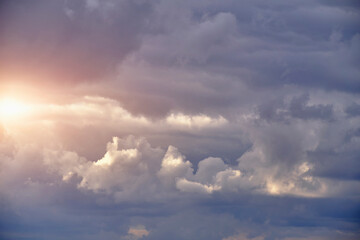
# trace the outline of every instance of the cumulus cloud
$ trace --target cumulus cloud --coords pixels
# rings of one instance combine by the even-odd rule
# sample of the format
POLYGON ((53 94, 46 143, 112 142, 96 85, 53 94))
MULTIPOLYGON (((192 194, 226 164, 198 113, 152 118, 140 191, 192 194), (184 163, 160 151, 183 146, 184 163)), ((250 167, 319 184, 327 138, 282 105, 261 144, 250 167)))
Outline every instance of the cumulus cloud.
POLYGON ((210 193, 222 189, 222 187, 229 187, 237 181, 241 174, 240 171, 230 169, 220 158, 209 158, 202 160, 199 164, 197 174, 193 174, 192 164, 173 146, 169 146, 165 154, 163 150, 159 148, 154 148, 144 139, 130 136, 125 139, 121 139, 114 137, 112 142, 108 143, 106 152, 103 158, 93 162, 89 161, 84 158, 80 157, 74 152, 45 150, 44 155, 45 164, 53 171, 57 171, 62 176, 62 180, 66 182, 70 181, 74 177, 80 177, 81 179, 77 186, 81 188, 90 190, 96 193, 104 193, 112 195, 118 201, 136 198, 140 195, 146 194, 142 197, 150 197, 149 194, 162 193, 161 184, 166 187, 174 187, 185 192, 191 192, 210 193))
POLYGON ((128 235, 125 238, 125 239, 134 240, 140 239, 149 235, 149 232, 144 226, 140 225, 139 226, 131 227, 130 227, 128 231, 128 235))
POLYGON ((126 200, 139 194, 148 197, 147 191, 151 191, 152 189, 157 187, 153 176, 155 170, 159 168, 160 162, 164 152, 158 148, 152 148, 145 139, 137 138, 131 136, 125 139, 121 139, 114 137, 112 142, 108 143, 106 152, 104 157, 94 162, 88 161, 80 157, 75 153, 65 151, 61 152, 46 151, 44 156, 46 163, 53 167, 57 165, 57 169, 62 176, 64 181, 68 181, 73 176, 77 176, 82 179, 78 184, 78 188, 88 189, 95 192, 111 194, 118 200, 126 200))
MULTIPOLYGON (((39 146, 24 146, 13 154, 8 155, 8 162, 3 162, 3 166, 7 173, 2 172, 3 185, 2 192, 7 195, 12 192, 10 186, 20 189, 28 189, 20 194, 31 194, 60 187, 59 181, 85 192, 89 190, 96 196, 110 196, 110 201, 119 204, 130 202, 166 202, 174 197, 182 199, 190 193, 200 196, 227 196, 247 194, 278 196, 287 195, 306 197, 316 197, 337 196, 341 191, 346 194, 357 185, 346 185, 337 183, 333 181, 325 181, 313 175, 314 164, 302 160, 298 161, 284 172, 281 163, 275 165, 267 147, 268 142, 262 142, 261 137, 254 139, 255 145, 239 158, 237 166, 227 164, 220 158, 210 157, 200 161, 195 171, 194 165, 176 148, 170 145, 166 151, 160 148, 153 147, 143 138, 130 136, 126 138, 114 137, 112 141, 107 144, 106 152, 102 158, 93 161, 80 156, 76 153, 64 149, 50 148, 43 149, 39 146)), ((138 237, 146 231, 136 229, 128 233, 128 237, 132 239, 138 237)), ((109 200, 97 200, 105 203, 109 200)))
POLYGON ((231 167, 224 163, 222 159, 218 158, 214 158, 210 157, 199 162, 197 170, 195 174, 187 178, 180 178, 176 183, 176 187, 180 190, 186 192, 202 193, 206 193, 210 194, 216 191, 224 190, 225 191, 234 191, 238 190, 241 186, 241 182, 244 181, 241 177, 241 172, 236 169, 232 169, 231 167))
POLYGON ((161 169, 157 173, 160 179, 166 184, 170 184, 170 185, 175 183, 176 178, 186 176, 188 176, 192 174, 192 167, 191 169, 192 164, 189 161, 185 160, 185 156, 182 155, 178 150, 178 149, 172 146, 169 146, 167 151, 162 161, 161 165, 161 169))
MULTIPOLYGON (((162 198, 167 198, 174 194, 178 195, 182 192, 189 192, 201 194, 211 194, 215 192, 237 192, 242 190, 251 191, 255 189, 263 189, 263 193, 267 193, 264 188, 270 174, 266 175, 260 170, 253 168, 253 174, 243 174, 239 167, 226 164, 222 159, 210 157, 200 161, 195 171, 191 162, 173 146, 169 146, 166 152, 161 148, 153 148, 146 139, 130 136, 122 139, 115 136, 107 145, 107 150, 103 157, 98 160, 92 161, 71 151, 47 147, 42 150, 40 146, 31 148, 37 158, 37 169, 34 174, 30 172, 23 175, 33 181, 38 178, 35 173, 44 171, 54 175, 59 175, 63 183, 74 184, 78 189, 89 190, 97 194, 104 194, 109 196, 116 202, 122 202, 142 198, 151 201, 158 201, 162 198), (258 181, 252 181, 253 175, 259 178, 258 181)), ((20 159, 9 164, 5 164, 5 168, 18 165, 20 159)), ((18 170, 27 172, 27 168, 18 170)), ((287 191, 279 193, 291 193, 287 191)), ((10 155, 9 160, 14 156, 10 155)))
POLYGON ((143 138, 137 138, 130 136, 124 139, 114 137, 112 142, 108 143, 106 152, 103 158, 93 162, 89 161, 73 152, 45 150, 44 155, 44 161, 52 171, 56 171, 62 176, 62 180, 67 182, 76 177, 80 177, 77 188, 90 190, 96 193, 103 193, 113 196, 116 201, 126 201, 141 196, 151 199, 150 194, 166 196, 166 192, 178 190, 182 192, 189 192, 203 194, 211 194, 215 192, 227 192, 252 191, 256 193, 279 195, 287 194, 314 197, 327 196, 327 183, 309 174, 313 167, 310 163, 301 161, 293 166, 285 173, 281 172, 281 165, 271 163, 271 159, 267 158, 266 151, 261 145, 246 153, 238 159, 239 166, 230 166, 221 159, 210 157, 200 161, 195 171, 190 161, 173 146, 169 146, 166 152, 159 148, 154 148, 143 138))

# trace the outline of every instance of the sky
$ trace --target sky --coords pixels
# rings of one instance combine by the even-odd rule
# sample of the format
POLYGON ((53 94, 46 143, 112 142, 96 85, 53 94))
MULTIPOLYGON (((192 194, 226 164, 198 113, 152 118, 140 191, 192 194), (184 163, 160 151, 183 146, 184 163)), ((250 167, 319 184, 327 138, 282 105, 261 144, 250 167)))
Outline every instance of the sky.
POLYGON ((289 0, 268 1, 264 0, 109 0, 105 1, 91 0, 6 0, 0 2, 0 238, 6 240, 195 240, 325 240, 329 239, 354 240, 360 238, 360 6, 359 1, 289 0))

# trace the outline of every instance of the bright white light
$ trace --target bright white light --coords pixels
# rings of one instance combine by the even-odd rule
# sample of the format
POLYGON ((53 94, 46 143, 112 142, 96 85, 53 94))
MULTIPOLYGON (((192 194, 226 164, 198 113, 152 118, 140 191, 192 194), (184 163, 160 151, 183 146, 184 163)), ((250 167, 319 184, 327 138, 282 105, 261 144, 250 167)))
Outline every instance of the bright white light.
POLYGON ((14 117, 25 114, 30 111, 30 106, 18 101, 14 99, 11 99, 7 98, 0 101, 0 118, 5 118, 14 117))

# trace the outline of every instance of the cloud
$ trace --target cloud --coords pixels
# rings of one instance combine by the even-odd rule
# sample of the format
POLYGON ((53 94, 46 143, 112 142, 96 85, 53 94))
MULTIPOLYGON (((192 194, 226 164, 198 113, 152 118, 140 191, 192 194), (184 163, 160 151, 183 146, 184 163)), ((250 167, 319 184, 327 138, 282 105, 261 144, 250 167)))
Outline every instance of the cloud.
POLYGON ((263 194, 281 195, 285 194, 315 197, 328 195, 327 183, 311 175, 310 171, 314 167, 307 162, 301 162, 292 167, 290 172, 280 173, 280 165, 269 166, 269 160, 259 153, 263 150, 257 148, 244 154, 239 159, 239 166, 233 166, 226 165, 222 159, 210 157, 200 161, 195 172, 190 162, 174 146, 169 146, 166 153, 160 148, 154 148, 143 138, 129 137, 122 139, 115 137, 107 145, 107 151, 101 159, 93 162, 79 156, 75 152, 51 150, 44 150, 44 163, 52 172, 56 172, 62 176, 62 180, 66 182, 76 180, 78 189, 85 189, 112 196, 114 200, 119 202, 138 199, 139 195, 152 201, 158 201, 160 196, 166 197, 170 194, 176 194, 176 191, 204 194, 211 194, 218 191, 224 194, 229 192, 252 191, 263 194), (152 198, 151 195, 158 195, 152 198))
POLYGON ((359 109, 359 8, 354 1, 329 2, 321 0, 307 1, 222 1, 127 1, 105 1, 89 0, 52 2, 38 0, 30 2, 2 1, 0 9, 0 59, 1 95, 12 97, 32 109, 12 118, 0 115, 0 217, 0 236, 5 239, 175 239, 359 239, 360 126, 359 109))
POLYGON ((77 185, 81 189, 87 189, 97 193, 105 193, 114 196, 115 201, 122 201, 131 199, 135 199, 141 195, 149 199, 150 195, 164 193, 161 186, 173 188, 175 185, 177 189, 186 192, 191 192, 210 193, 221 190, 223 187, 227 190, 236 190, 241 172, 230 168, 220 158, 208 158, 199 162, 197 174, 193 174, 192 164, 173 146, 169 146, 165 154, 163 150, 159 148, 154 148, 144 139, 131 136, 124 139, 114 137, 112 142, 107 143, 107 151, 103 158, 93 162, 89 161, 73 152, 48 150, 44 150, 44 160, 49 169, 62 175, 62 180, 67 182, 74 178, 78 177, 81 179, 77 185))
POLYGON ((140 239, 149 235, 149 231, 147 231, 145 227, 141 225, 133 227, 129 227, 128 234, 125 238, 125 239, 131 239, 135 240, 140 239))
POLYGON ((355 103, 352 103, 352 104, 348 106, 345 110, 345 111, 349 117, 356 117, 360 115, 360 105, 355 103))
POLYGON ((291 101, 289 109, 292 116, 294 117, 306 119, 318 119, 331 120, 333 116, 333 106, 331 105, 324 105, 306 106, 306 104, 309 100, 309 95, 303 95, 298 98, 295 98, 291 101))
POLYGON ((112 142, 108 143, 106 152, 104 157, 94 162, 88 161, 79 157, 76 153, 68 152, 60 152, 46 151, 44 156, 46 163, 52 166, 58 165, 57 169, 62 176, 63 180, 67 181, 73 176, 77 176, 82 179, 78 184, 78 188, 88 189, 97 193, 105 193, 113 195, 117 201, 126 200, 135 196, 145 194, 144 196, 148 197, 147 192, 152 190, 151 185, 156 188, 156 184, 152 175, 159 167, 163 151, 158 148, 152 148, 146 140, 130 136, 125 139, 121 139, 114 137, 112 142))
POLYGON ((196 182, 190 181, 186 179, 179 179, 176 183, 176 187, 180 190, 185 192, 204 193, 212 193, 213 191, 218 190, 221 188, 213 185, 207 185, 196 182))
POLYGON ((162 158, 161 168, 158 172, 157 174, 162 181, 167 185, 172 184, 172 186, 175 182, 176 178, 186 176, 190 176, 192 173, 192 167, 191 169, 192 164, 188 161, 185 160, 185 156, 182 155, 178 150, 178 149, 172 146, 169 146, 167 151, 163 159, 162 158))
POLYGON ((208 116, 204 115, 190 116, 182 114, 171 114, 166 118, 166 122, 170 125, 181 126, 183 126, 191 128, 196 127, 194 128, 211 127, 215 127, 220 126, 227 123, 227 121, 224 117, 220 116, 217 118, 212 118, 208 116))
POLYGON ((305 94, 293 97, 289 102, 285 102, 284 99, 280 99, 278 98, 264 103, 258 106, 258 111, 261 118, 270 121, 280 121, 289 122, 290 118, 308 120, 317 120, 330 121, 334 120, 334 112, 332 104, 314 104, 310 105, 309 102, 310 98, 309 94, 305 94))
POLYGON ((146 57, 150 57, 153 61, 158 62, 165 63, 165 61, 170 61, 177 64, 188 64, 193 62, 202 63, 207 62, 209 58, 225 49, 227 44, 231 43, 232 35, 236 33, 236 17, 232 14, 228 12, 221 12, 212 17, 208 16, 199 21, 189 22, 187 21, 185 26, 172 26, 167 30, 171 33, 167 32, 164 34, 152 36, 148 36, 145 41, 140 50, 146 57), (166 49, 173 49, 176 51, 166 52, 166 49))
MULTIPOLYGON (((297 163, 292 170, 279 175, 278 166, 268 167, 266 155, 261 154, 261 149, 256 145, 239 159, 239 166, 230 166, 219 158, 207 158, 199 162, 195 172, 190 161, 174 147, 169 147, 166 152, 160 148, 154 148, 145 139, 131 136, 122 139, 115 137, 107 146, 106 152, 102 158, 92 161, 64 149, 44 149, 40 146, 23 146, 12 155, 3 164, 1 192, 8 199, 12 199, 12 205, 22 209, 32 205, 35 212, 40 206, 52 208, 79 208, 86 212, 91 207, 100 217, 104 208, 121 210, 121 216, 128 216, 118 221, 126 221, 127 217, 143 222, 148 226, 147 221, 153 222, 150 229, 156 229, 147 236, 151 239, 164 235, 166 231, 159 228, 162 221, 169 221, 175 225, 179 224, 180 219, 169 220, 175 211, 196 211, 197 218, 208 217, 212 215, 205 209, 197 211, 195 202, 200 200, 204 206, 218 211, 234 201, 242 202, 244 208, 259 208, 258 204, 271 201, 260 208, 266 212, 275 205, 272 201, 284 201, 283 195, 292 196, 293 201, 297 201, 295 195, 307 203, 294 203, 294 209, 303 209, 299 205, 315 204, 316 200, 308 202, 308 197, 321 196, 318 201, 329 201, 328 196, 337 196, 342 190, 347 196, 357 185, 345 185, 332 181, 326 182, 311 175, 313 166, 309 163, 297 163), (254 205, 246 200, 249 195, 256 199, 254 205), (317 182, 326 187, 325 193, 316 186, 317 182), (163 220, 153 221, 154 216, 162 216, 163 220), (61 206, 54 204, 52 198, 61 202, 61 206), (266 199, 266 196, 277 196, 277 199, 266 199), (79 206, 72 206, 76 201, 79 206), (47 197, 42 196, 47 191, 47 197)), ((127 235, 132 239, 146 233, 132 226, 132 235, 127 228, 114 231, 103 231, 99 236, 114 238, 127 235)), ((205 226, 211 226, 217 234, 212 236, 230 236, 220 230, 220 225, 210 225, 218 219, 223 219, 225 216, 212 216, 210 221, 204 221, 205 226)), ((254 212, 230 208, 232 213, 227 218, 234 214, 240 218, 229 222, 243 221, 240 213, 253 217, 254 212)), ((198 236, 211 237, 200 229, 197 223, 186 236, 198 236)), ((283 218, 280 208, 276 217, 271 213, 264 213, 264 222, 270 215, 273 222, 283 218)), ((351 202, 346 204, 350 207, 344 214, 349 214, 354 208, 351 202)), ((22 219, 28 214, 32 215, 29 208, 21 214, 22 219)), ((182 218, 190 220, 194 217, 186 213, 182 218)), ((41 224, 42 218, 39 214, 36 218, 41 224)), ((48 213, 45 208, 42 212, 46 217, 48 213)), ((52 221, 60 216, 55 215, 52 221)), ((103 221, 109 222, 112 217, 103 221)), ((287 208, 287 203, 281 207, 287 208)), ((221 229, 227 229, 222 224, 221 229)), ((73 216, 75 222, 78 217, 73 216)), ((21 224, 30 224, 23 221, 21 224)), ((66 219, 70 216, 62 216, 66 219)), ((181 235, 175 231, 174 234, 181 235)), ((310 207, 309 211, 315 207, 310 207)))
POLYGON ((254 240, 264 240, 264 237, 261 236, 257 237, 249 238, 245 235, 247 234, 237 234, 239 235, 230 236, 232 237, 223 238, 223 240, 251 240, 249 239, 254 240))
POLYGON ((6 75, 14 79, 25 78, 18 72, 23 72, 27 76, 25 81, 42 82, 66 82, 75 83, 86 81, 95 81, 105 78, 115 70, 118 63, 122 61, 127 54, 140 46, 140 32, 144 25, 146 17, 151 11, 150 4, 130 1, 109 1, 105 3, 94 1, 73 1, 50 2, 39 0, 30 4, 17 1, 5 1, 2 5, 2 25, 3 39, 2 44, 3 50, 0 59, 6 75))
POLYGON ((232 168, 224 163, 222 159, 209 157, 209 158, 200 161, 198 165, 198 169, 194 175, 183 178, 178 179, 176 183, 176 187, 180 190, 184 192, 205 193, 210 194, 216 191, 236 191, 243 186, 241 186, 241 182, 244 181, 241 177, 241 171, 232 168))

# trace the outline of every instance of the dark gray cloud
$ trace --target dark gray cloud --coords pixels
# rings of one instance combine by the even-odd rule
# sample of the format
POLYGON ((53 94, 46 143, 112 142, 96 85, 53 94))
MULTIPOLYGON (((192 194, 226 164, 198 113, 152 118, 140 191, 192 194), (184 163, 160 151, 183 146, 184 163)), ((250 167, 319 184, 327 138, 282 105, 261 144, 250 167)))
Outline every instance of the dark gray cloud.
POLYGON ((275 94, 288 95, 291 88, 306 94, 310 91, 323 90, 339 91, 355 93, 359 90, 359 72, 357 67, 359 63, 359 37, 358 32, 359 12, 356 7, 339 7, 321 2, 303 2, 296 4, 281 2, 271 6, 261 1, 242 2, 224 1, 220 3, 212 3, 184 1, 185 2, 159 2, 155 7, 148 26, 149 31, 143 35, 141 47, 133 52, 122 67, 113 87, 120 90, 112 94, 123 101, 127 108, 134 112, 152 115, 164 114, 174 109, 190 112, 220 112, 230 114, 238 107, 243 105, 269 101, 267 90, 275 94), (149 104, 145 107, 141 104, 145 101, 149 104), (255 94, 262 97, 256 99, 255 94))
POLYGON ((355 103, 352 103, 352 104, 348 106, 345 110, 345 112, 346 112, 348 116, 352 117, 356 117, 360 115, 360 105, 355 103))
POLYGON ((272 99, 267 102, 260 104, 257 108, 260 118, 269 121, 280 121, 286 123, 290 123, 293 119, 312 120, 334 121, 334 112, 332 104, 319 104, 309 105, 309 101, 310 99, 309 94, 304 94, 302 95, 293 97, 288 103, 285 103, 284 99, 279 98, 275 99, 272 99))
POLYGON ((323 137, 320 142, 316 149, 308 152, 310 158, 317 166, 315 169, 314 174, 329 178, 342 179, 353 180, 358 181, 360 177, 359 165, 359 161, 358 161, 360 154, 357 144, 360 138, 359 129, 351 127, 350 128, 337 131, 337 140, 332 142, 327 139, 328 137, 334 138, 333 133, 323 133, 323 137), (350 165, 353 168, 349 168, 350 165))
POLYGON ((290 112, 293 117, 295 117, 305 119, 320 119, 331 120, 333 116, 333 106, 331 105, 324 105, 306 106, 306 105, 309 100, 309 95, 303 95, 299 97, 292 99, 292 100, 290 104, 290 112))

